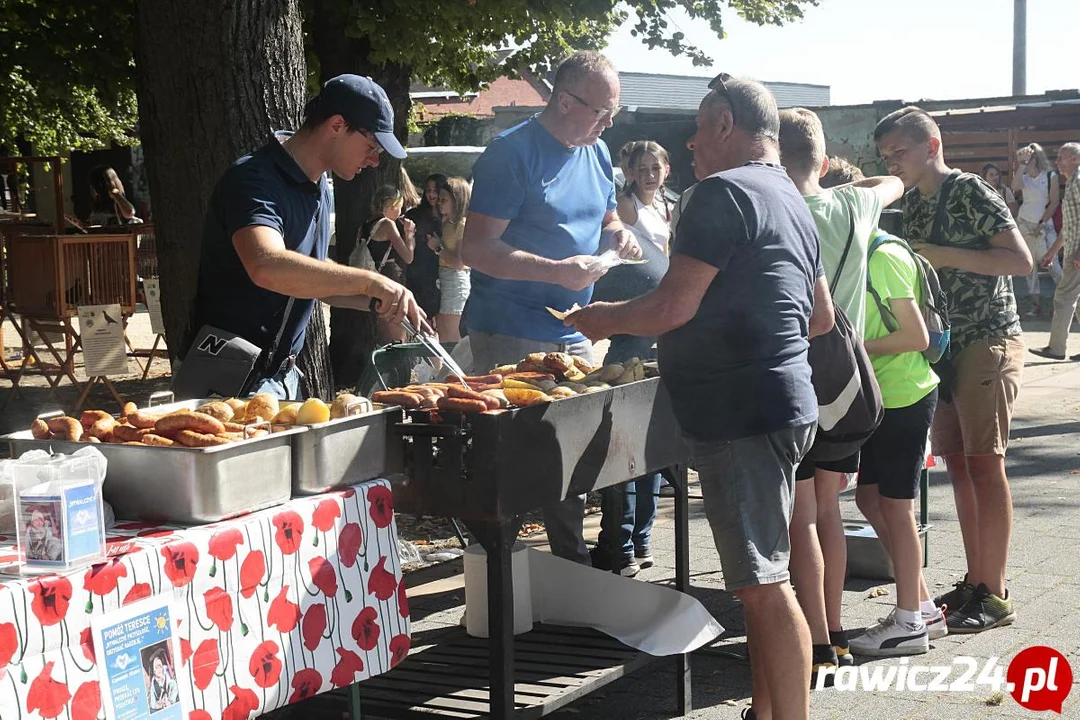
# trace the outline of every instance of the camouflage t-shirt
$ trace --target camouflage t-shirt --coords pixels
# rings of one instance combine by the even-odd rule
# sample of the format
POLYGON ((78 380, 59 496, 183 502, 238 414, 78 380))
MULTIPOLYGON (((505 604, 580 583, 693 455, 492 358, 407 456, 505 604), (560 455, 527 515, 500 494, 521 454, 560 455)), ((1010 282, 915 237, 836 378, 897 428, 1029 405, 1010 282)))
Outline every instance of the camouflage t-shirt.
MULTIPOLYGON (((958 174, 949 193, 938 238, 930 239, 939 200, 940 188, 928 197, 923 197, 917 188, 912 188, 903 197, 903 235, 911 244, 928 242, 974 250, 988 250, 990 237, 1016 226, 1004 201, 994 189, 977 175, 965 172, 958 174)), ((953 354, 983 338, 1016 336, 1022 333, 1010 276, 990 276, 950 268, 939 271, 940 281, 949 298, 948 308, 951 325, 951 349, 953 354)))

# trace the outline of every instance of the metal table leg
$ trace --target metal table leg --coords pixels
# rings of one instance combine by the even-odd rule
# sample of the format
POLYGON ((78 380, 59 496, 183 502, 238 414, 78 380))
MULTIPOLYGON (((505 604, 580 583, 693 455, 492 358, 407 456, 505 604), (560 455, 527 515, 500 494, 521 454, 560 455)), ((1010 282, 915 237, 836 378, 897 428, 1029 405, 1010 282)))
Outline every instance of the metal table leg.
MULTIPOLYGON (((688 593, 690 588, 689 555, 688 469, 686 465, 680 465, 674 468, 675 504, 674 510, 675 532, 675 587, 679 592, 688 593)), ((683 653, 678 656, 677 687, 677 701, 680 715, 688 715, 692 710, 691 653, 683 653)))
POLYGON ((470 531, 487 553, 487 583, 489 646, 489 675, 490 683, 489 706, 490 717, 496 720, 508 720, 514 717, 515 674, 514 663, 514 595, 511 558, 513 545, 524 518, 519 516, 512 519, 497 522, 485 521, 474 521, 465 523, 470 531))
POLYGON ((348 696, 349 714, 350 720, 362 720, 361 697, 359 683, 354 683, 349 686, 348 696))

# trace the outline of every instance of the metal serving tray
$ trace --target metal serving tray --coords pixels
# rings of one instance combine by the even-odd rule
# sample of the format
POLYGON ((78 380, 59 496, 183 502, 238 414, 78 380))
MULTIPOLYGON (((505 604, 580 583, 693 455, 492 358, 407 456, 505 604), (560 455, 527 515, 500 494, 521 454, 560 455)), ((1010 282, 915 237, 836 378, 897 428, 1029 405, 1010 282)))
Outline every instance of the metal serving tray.
POLYGON ((404 418, 401 407, 373 404, 373 411, 305 426, 305 432, 293 436, 294 469, 292 484, 293 496, 306 496, 344 488, 354 484, 401 471, 402 461, 399 440, 392 428, 404 418))
MULTIPOLYGON (((239 442, 207 448, 157 447, 102 443, 94 445, 109 461, 102 493, 119 518, 194 524, 214 522, 285 503, 290 499, 294 469, 294 441, 308 431, 303 426, 239 442)), ((72 453, 88 444, 50 440, 38 440, 27 430, 0 437, 8 442, 12 458, 32 449, 50 449, 57 453, 72 453)), ((147 408, 157 413, 201 406, 207 400, 190 400, 147 408)))

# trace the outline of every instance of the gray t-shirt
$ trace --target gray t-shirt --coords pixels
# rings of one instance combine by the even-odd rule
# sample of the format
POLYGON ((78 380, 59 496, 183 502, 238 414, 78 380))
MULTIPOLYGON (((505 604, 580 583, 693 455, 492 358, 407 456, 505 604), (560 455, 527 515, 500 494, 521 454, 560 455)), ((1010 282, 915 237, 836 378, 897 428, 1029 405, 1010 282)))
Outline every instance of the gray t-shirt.
POLYGON ((805 202, 782 168, 762 163, 752 163, 716 174, 699 183, 683 208, 676 229, 673 251, 713 266, 719 271, 705 294, 696 315, 688 323, 659 337, 659 365, 682 431, 700 440, 732 440, 803 425, 817 420, 817 403, 807 359, 809 319, 812 312, 814 282, 822 274, 817 231, 805 202))

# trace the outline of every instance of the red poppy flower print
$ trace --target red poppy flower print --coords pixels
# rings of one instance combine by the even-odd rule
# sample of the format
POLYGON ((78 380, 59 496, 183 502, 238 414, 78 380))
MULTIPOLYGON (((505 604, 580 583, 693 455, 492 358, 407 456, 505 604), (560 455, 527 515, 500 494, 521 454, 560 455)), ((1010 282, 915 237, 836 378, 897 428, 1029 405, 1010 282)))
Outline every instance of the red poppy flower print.
POLYGON ((299 514, 294 511, 285 511, 275 515, 272 522, 277 529, 274 540, 284 555, 294 554, 299 549, 304 530, 304 523, 299 514))
POLYGON ((392 492, 390 488, 382 485, 376 485, 368 490, 367 495, 369 506, 369 513, 376 526, 381 529, 389 526, 393 519, 393 505, 392 492))
POLYGON ((192 655, 192 650, 190 642, 187 638, 181 637, 179 639, 181 654, 181 665, 186 666, 188 661, 192 655))
POLYGON ((408 656, 411 644, 409 636, 402 634, 391 639, 389 646, 391 657, 391 667, 396 666, 408 656))
POLYGON ((221 716, 222 720, 247 720, 255 710, 259 709, 259 702, 258 698, 253 691, 237 686, 231 686, 230 690, 233 694, 234 698, 224 709, 221 716))
POLYGON ((71 705, 71 720, 96 720, 101 710, 101 695, 98 681, 89 681, 80 685, 73 697, 71 705))
POLYGON ((139 530, 152 529, 160 527, 159 523, 147 521, 133 521, 131 522, 126 522, 118 523, 114 526, 114 530, 138 531, 139 530))
POLYGON ((165 572, 174 587, 178 588, 189 584, 194 577, 199 557, 199 552, 195 545, 189 542, 175 542, 161 548, 161 554, 166 559, 165 572))
POLYGON ((262 581, 266 571, 265 556, 261 550, 252 550, 245 558, 242 564, 240 573, 241 595, 246 599, 250 599, 262 581))
MULTIPOLYGON (((18 649, 18 636, 15 626, 11 623, 0 623, 0 667, 5 667, 8 665, 18 649)), ((89 633, 89 629, 83 632, 89 633)))
POLYGON ((280 633, 291 633, 301 618, 299 605, 290 601, 288 597, 289 586, 285 585, 271 602, 267 614, 267 625, 276 627, 280 633))
POLYGON ((84 577, 84 590, 98 596, 104 596, 115 591, 120 578, 126 577, 128 573, 127 568, 120 559, 115 558, 107 562, 96 565, 87 570, 84 577))
POLYGON ((328 532, 334 527, 336 519, 341 516, 341 508, 336 498, 327 498, 320 501, 313 513, 312 518, 312 525, 319 530, 323 532, 328 532))
POLYGON ((378 614, 373 607, 365 607, 354 620, 352 627, 352 634, 360 649, 366 652, 373 650, 376 646, 381 633, 381 629, 377 622, 378 614))
POLYGON ((316 604, 309 607, 303 617, 301 630, 305 647, 310 651, 314 651, 323 639, 322 637, 327 625, 327 618, 325 604, 316 604))
POLYGON ((204 592, 204 599, 208 619, 222 632, 227 632, 231 630, 233 623, 233 606, 231 596, 221 588, 214 587, 204 592))
POLYGON ((194 710, 189 713, 188 720, 213 720, 212 716, 208 712, 204 710, 194 710))
MULTIPOLYGON (((79 644, 85 657, 92 663, 96 663, 96 659, 92 635, 90 627, 86 627, 80 633, 79 644)), ((0 652, 0 666, 5 665, 2 652, 0 652)))
POLYGON ((360 525, 356 523, 348 523, 342 529, 339 535, 338 544, 338 549, 340 562, 346 567, 352 568, 355 565, 359 551, 361 547, 363 537, 360 525))
POLYGON ((168 537, 174 534, 175 530, 160 528, 153 529, 149 529, 140 531, 136 535, 141 538, 161 538, 168 537))
POLYGON ((336 574, 332 565, 323 557, 316 556, 309 563, 309 567, 313 582, 318 589, 328 598, 336 595, 338 587, 336 574))
POLYGON ((135 583, 132 587, 125 595, 122 602, 123 607, 137 601, 151 596, 152 592, 151 586, 147 583, 135 583))
POLYGON ((306 668, 297 672, 293 678, 291 685, 294 691, 289 700, 290 704, 296 703, 309 698, 317 694, 322 687, 323 679, 321 675, 317 670, 310 668, 306 668))
POLYGON ((195 685, 199 690, 204 691, 209 687, 220 662, 218 643, 216 639, 207 639, 200 643, 192 658, 192 671, 195 685))
POLYGON ((224 561, 231 559, 236 555, 237 547, 244 542, 244 537, 240 530, 233 528, 227 528, 227 529, 214 533, 209 541, 208 548, 209 554, 217 560, 224 561))
POLYGON ((383 555, 379 560, 369 575, 367 593, 373 595, 379 600, 384 602, 393 596, 397 586, 397 582, 395 576, 384 568, 388 558, 383 555))
POLYGON ((63 576, 47 576, 35 580, 29 583, 28 588, 33 595, 31 606, 32 612, 42 625, 49 626, 57 624, 65 618, 72 595, 72 586, 70 580, 63 576))
POLYGON ((331 675, 331 684, 336 687, 344 687, 354 683, 356 674, 364 669, 364 664, 361 658, 355 653, 349 650, 339 647, 336 651, 340 659, 334 668, 331 675))
POLYGON ((40 673, 31 683, 26 701, 27 710, 31 712, 36 710, 42 718, 56 718, 62 713, 71 697, 70 693, 66 685, 53 679, 51 674, 55 663, 50 661, 46 663, 40 673))
POLYGON ((398 609, 400 617, 405 618, 409 618, 409 608, 405 583, 404 576, 398 584, 397 593, 397 597, 398 609))
POLYGON ((249 671, 256 684, 262 688, 271 688, 278 682, 282 667, 282 663, 278 656, 279 648, 278 644, 272 641, 265 641, 256 647, 249 661, 249 671))

